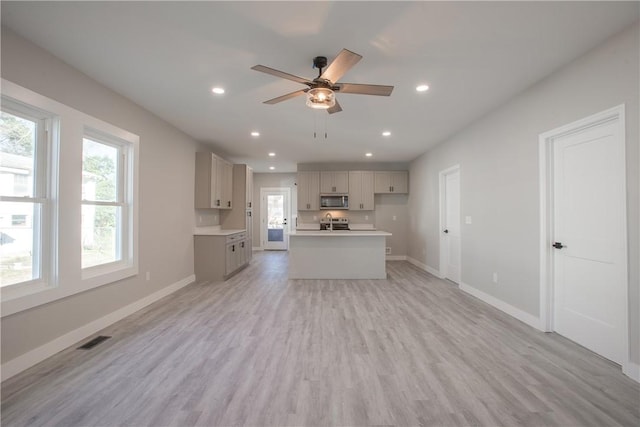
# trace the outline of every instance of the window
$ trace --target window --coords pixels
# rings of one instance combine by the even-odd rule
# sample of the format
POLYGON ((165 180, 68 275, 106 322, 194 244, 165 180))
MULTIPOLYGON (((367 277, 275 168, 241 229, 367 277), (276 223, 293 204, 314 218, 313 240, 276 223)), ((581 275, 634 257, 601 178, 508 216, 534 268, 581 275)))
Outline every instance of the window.
POLYGON ((139 136, 1 78, 2 90, 0 120, 0 317, 6 316, 101 286, 138 275, 137 192, 139 136))
POLYGON ((88 272, 85 276, 93 276, 92 272, 103 272, 98 267, 116 266, 130 261, 130 232, 132 228, 129 213, 132 209, 130 193, 127 184, 130 180, 131 170, 128 166, 130 144, 115 137, 88 130, 83 138, 82 195, 81 266, 88 272))
POLYGON ((0 114, 0 219, 0 287, 23 284, 37 284, 46 285, 49 277, 50 261, 48 246, 50 239, 49 233, 51 229, 50 206, 50 190, 47 185, 50 167, 48 154, 51 117, 37 110, 8 99, 3 99, 0 114))

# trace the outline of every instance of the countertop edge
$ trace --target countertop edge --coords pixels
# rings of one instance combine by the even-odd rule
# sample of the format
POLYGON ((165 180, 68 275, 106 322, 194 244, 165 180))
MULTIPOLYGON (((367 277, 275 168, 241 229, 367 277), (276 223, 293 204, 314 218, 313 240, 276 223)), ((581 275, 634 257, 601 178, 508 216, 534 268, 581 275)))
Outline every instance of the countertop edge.
POLYGON ((193 234, 195 236, 227 236, 235 234, 240 233, 246 232, 246 229, 228 229, 220 230, 222 229, 216 230, 202 230, 194 229, 193 234))
POLYGON ((289 236, 292 237, 370 237, 391 236, 393 234, 385 231, 373 230, 362 230, 340 231, 314 231, 310 230, 308 231, 294 231, 290 232, 289 236))

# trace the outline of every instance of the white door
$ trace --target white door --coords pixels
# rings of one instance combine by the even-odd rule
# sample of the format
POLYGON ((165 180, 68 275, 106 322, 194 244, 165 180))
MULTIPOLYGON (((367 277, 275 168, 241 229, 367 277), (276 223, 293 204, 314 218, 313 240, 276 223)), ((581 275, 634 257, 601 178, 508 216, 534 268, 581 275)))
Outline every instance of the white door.
POLYGON ((554 331, 617 363, 623 363, 624 356, 626 306, 627 302, 626 269, 625 180, 624 145, 618 121, 611 121, 554 140, 553 162, 554 166, 553 185, 553 281, 554 331))
POLYGON ((441 272, 442 276, 456 283, 460 283, 461 266, 460 257, 461 244, 460 233, 460 176, 459 169, 457 166, 440 172, 440 185, 441 195, 440 199, 441 221, 441 272))
POLYGON ((290 215, 290 188, 261 188, 261 236, 262 246, 264 250, 288 250, 288 235, 290 215))

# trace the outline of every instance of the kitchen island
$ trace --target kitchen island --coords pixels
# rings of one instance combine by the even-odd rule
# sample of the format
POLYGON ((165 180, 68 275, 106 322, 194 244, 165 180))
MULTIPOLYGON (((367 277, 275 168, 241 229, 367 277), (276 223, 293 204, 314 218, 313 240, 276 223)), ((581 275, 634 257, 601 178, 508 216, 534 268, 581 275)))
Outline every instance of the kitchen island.
POLYGON ((289 234, 289 279, 386 279, 385 250, 385 239, 393 234, 383 231, 368 230, 364 231, 341 231, 316 230, 312 231, 294 231, 289 234))

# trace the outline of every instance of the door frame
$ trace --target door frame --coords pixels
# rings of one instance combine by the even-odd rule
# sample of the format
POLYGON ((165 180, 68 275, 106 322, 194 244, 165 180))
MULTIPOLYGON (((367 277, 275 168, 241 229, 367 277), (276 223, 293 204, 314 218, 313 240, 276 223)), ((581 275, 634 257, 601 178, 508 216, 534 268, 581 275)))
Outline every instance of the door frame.
MULTIPOLYGON (((443 235, 443 231, 446 220, 446 201, 445 197, 446 187, 446 176, 453 173, 458 173, 459 181, 459 190, 460 190, 461 177, 460 164, 456 164, 439 172, 439 247, 440 257, 439 268, 440 278, 446 278, 447 274, 447 263, 444 261, 448 258, 447 251, 447 244, 445 244, 445 236, 443 235)), ((462 221, 460 221, 460 241, 458 253, 460 272, 460 276, 458 286, 462 283, 462 261, 461 257, 462 239, 462 221)), ((459 192, 460 206, 461 208, 461 191, 459 192)), ((458 218, 462 219, 461 211, 458 218)))
MULTIPOLYGON (((540 326, 544 332, 554 332, 554 297, 555 293, 554 280, 554 254, 551 247, 553 241, 554 223, 554 180, 553 171, 554 143, 557 139, 595 127, 613 123, 618 127, 619 141, 615 141, 621 145, 623 157, 622 164, 623 174, 626 178, 626 158, 625 105, 622 104, 543 133, 539 135, 539 180, 540 198, 539 202, 540 214, 539 252, 540 256, 540 326)), ((623 372, 632 377, 629 350, 628 302, 629 298, 628 255, 622 260, 626 290, 623 307, 623 322, 621 334, 623 353, 623 372)), ((624 252, 628 254, 627 214, 626 202, 623 207, 623 238, 624 252)), ((626 194, 626 179, 623 183, 626 194)))
MULTIPOLYGON (((263 202, 266 196, 266 193, 273 192, 281 192, 285 193, 286 204, 285 205, 285 213, 289 212, 289 218, 287 218, 287 224, 283 227, 284 239, 288 239, 291 221, 291 188, 287 187, 262 187, 260 190, 260 246, 262 250, 265 250, 265 242, 267 241, 266 228, 265 224, 267 212, 267 205, 263 202)), ((289 245, 287 241, 285 250, 288 250, 289 245)))

